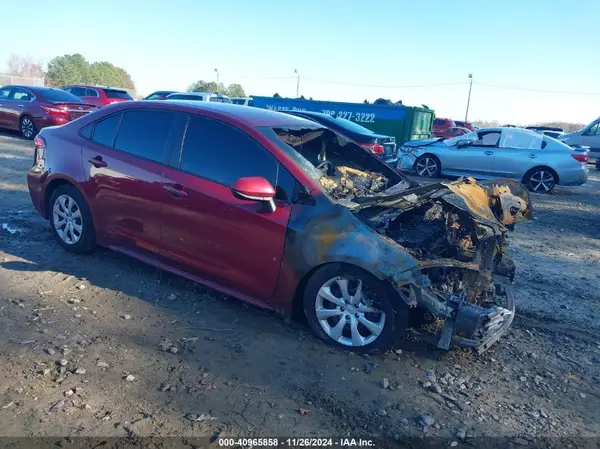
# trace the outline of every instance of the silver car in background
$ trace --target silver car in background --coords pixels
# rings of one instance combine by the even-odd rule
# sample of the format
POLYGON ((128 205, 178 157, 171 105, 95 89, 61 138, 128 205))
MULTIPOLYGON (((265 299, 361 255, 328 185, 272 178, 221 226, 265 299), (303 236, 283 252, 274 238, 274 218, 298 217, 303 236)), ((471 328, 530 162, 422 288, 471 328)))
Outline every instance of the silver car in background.
POLYGON ((415 170, 419 176, 436 178, 441 175, 458 176, 469 176, 478 179, 508 178, 520 181, 533 191, 543 193, 549 192, 557 185, 580 185, 586 182, 588 175, 588 151, 584 149, 575 149, 551 137, 521 128, 503 128, 484 128, 449 140, 439 138, 411 141, 404 143, 399 152, 398 170, 415 170))

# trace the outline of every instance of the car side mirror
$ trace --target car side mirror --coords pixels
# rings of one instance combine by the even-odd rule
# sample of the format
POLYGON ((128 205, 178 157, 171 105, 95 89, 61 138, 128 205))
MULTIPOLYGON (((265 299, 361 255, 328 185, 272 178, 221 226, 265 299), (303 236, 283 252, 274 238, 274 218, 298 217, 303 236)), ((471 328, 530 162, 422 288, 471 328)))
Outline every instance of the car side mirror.
POLYGON ((463 148, 468 147, 472 145, 472 141, 464 139, 465 140, 459 140, 457 143, 457 148, 463 148))
POLYGON ((274 199, 276 191, 269 181, 262 177, 244 177, 236 180, 231 187, 231 191, 235 197, 244 200, 261 202, 264 205, 265 211, 270 213, 275 212, 276 208, 274 199))

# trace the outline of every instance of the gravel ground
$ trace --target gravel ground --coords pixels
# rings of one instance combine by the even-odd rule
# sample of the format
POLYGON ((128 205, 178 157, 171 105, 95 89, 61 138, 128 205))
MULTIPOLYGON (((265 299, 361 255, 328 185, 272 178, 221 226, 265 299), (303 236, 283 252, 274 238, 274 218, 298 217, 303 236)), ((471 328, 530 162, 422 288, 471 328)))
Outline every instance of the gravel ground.
POLYGON ((511 236, 510 254, 518 261, 518 315, 511 333, 481 357, 456 348, 446 353, 409 337, 397 351, 379 357, 365 357, 335 350, 319 342, 302 323, 288 324, 271 314, 104 249, 83 257, 65 252, 54 241, 45 222, 32 210, 24 178, 33 158, 32 143, 4 133, 0 137, 0 359, 0 436, 221 436, 384 436, 391 441, 425 437, 438 438, 448 447, 481 447, 479 437, 502 437, 492 441, 535 447, 540 438, 561 438, 560 447, 578 447, 582 437, 600 437, 600 345, 597 338, 600 316, 600 175, 593 169, 589 183, 577 188, 557 188, 552 195, 534 195, 535 219, 520 226, 511 236))

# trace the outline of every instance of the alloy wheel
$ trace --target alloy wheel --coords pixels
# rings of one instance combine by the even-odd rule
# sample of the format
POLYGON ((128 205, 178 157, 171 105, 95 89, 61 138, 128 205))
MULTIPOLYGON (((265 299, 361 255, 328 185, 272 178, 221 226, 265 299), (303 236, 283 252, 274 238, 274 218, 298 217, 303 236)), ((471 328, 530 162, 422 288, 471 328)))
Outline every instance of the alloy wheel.
POLYGON ((437 171, 438 168, 437 163, 433 158, 428 157, 424 157, 418 160, 416 167, 416 170, 419 175, 423 177, 433 177, 437 171))
POLYGON ((74 199, 67 194, 59 195, 53 205, 53 223, 57 234, 62 241, 69 245, 74 245, 81 239, 83 231, 83 221, 81 211, 78 205, 74 199))
POLYGON ((358 347, 367 345, 375 341, 383 331, 385 323, 385 313, 374 305, 364 282, 360 279, 348 277, 335 277, 324 283, 318 292, 315 304, 316 317, 323 331, 333 340, 345 346, 358 347))
POLYGON ((31 119, 27 117, 24 117, 21 121, 21 131, 23 136, 28 139, 32 137, 34 133, 34 125, 31 119))
POLYGON ((533 191, 537 192, 546 193, 553 189, 555 183, 555 179, 553 175, 548 171, 543 170, 539 170, 532 174, 529 181, 530 186, 533 191))

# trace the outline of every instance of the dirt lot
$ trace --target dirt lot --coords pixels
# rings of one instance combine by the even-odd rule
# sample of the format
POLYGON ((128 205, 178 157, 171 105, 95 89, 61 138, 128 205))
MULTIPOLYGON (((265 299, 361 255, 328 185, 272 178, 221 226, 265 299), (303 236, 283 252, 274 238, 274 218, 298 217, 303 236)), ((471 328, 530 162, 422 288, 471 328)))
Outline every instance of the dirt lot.
POLYGON ((24 176, 32 161, 32 143, 4 133, 0 140, 0 375, 0 436, 233 436, 267 436, 368 435, 400 440, 424 436, 443 438, 444 445, 481 447, 476 438, 489 435, 514 445, 536 446, 537 437, 563 437, 577 448, 582 436, 600 436, 600 346, 597 335, 600 324, 600 175, 593 169, 590 182, 579 188, 557 188, 553 195, 534 195, 536 218, 512 233, 510 251, 518 263, 518 315, 512 332, 481 357, 456 349, 446 353, 409 338, 398 351, 379 357, 364 357, 334 350, 318 341, 303 324, 287 324, 278 317, 104 249, 83 257, 64 252, 53 239, 46 224, 31 207, 24 176))

